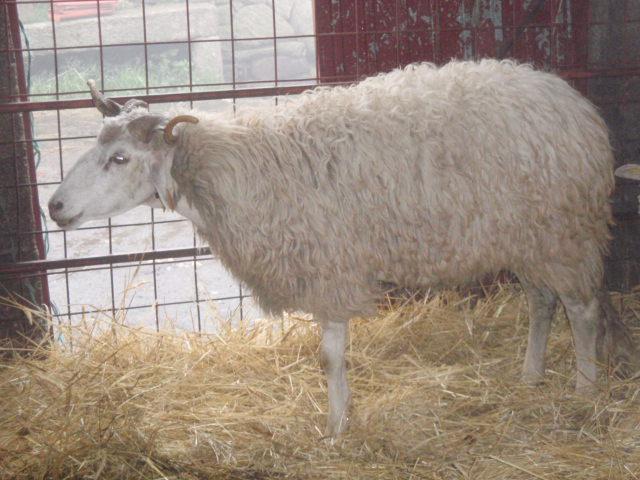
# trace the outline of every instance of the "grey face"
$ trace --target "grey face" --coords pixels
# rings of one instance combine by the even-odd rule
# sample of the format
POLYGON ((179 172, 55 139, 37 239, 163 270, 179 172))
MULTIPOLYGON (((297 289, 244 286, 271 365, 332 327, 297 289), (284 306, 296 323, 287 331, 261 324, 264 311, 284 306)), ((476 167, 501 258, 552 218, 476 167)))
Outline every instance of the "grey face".
MULTIPOLYGON (((74 229, 87 220, 106 218, 129 210, 143 203, 153 207, 175 207, 175 185, 170 173, 177 138, 172 129, 181 122, 198 123, 198 119, 189 115, 179 115, 168 121, 163 116, 148 114, 147 104, 141 100, 131 99, 123 106, 106 97, 97 90, 93 81, 89 79, 88 83, 96 108, 107 117, 94 147, 81 156, 52 197, 49 203, 50 217, 63 229, 74 229)), ((193 217, 199 218, 194 212, 193 217)))
POLYGON ((52 197, 49 203, 50 217, 63 229, 73 229, 88 220, 106 218, 129 210, 145 202, 153 206, 160 205, 156 198, 156 188, 150 176, 150 166, 153 161, 168 155, 171 148, 161 141, 152 143, 154 132, 162 122, 162 117, 150 115, 140 108, 130 112, 106 119, 95 146, 81 156, 52 197))

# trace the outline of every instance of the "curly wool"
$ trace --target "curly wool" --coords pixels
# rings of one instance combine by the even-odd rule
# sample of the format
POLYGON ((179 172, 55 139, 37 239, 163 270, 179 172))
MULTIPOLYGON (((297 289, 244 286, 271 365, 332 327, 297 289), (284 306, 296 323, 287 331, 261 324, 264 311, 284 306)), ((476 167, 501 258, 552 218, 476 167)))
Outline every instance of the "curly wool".
POLYGON ((485 60, 480 62, 452 62, 440 68, 430 64, 419 64, 367 79, 351 87, 318 88, 278 106, 240 112, 237 116, 196 113, 201 122, 183 127, 171 172, 181 192, 197 210, 207 226, 199 231, 229 270, 248 285, 266 311, 303 310, 322 318, 341 319, 372 313, 384 282, 413 287, 438 287, 465 283, 492 271, 509 270, 530 283, 563 294, 589 298, 601 287, 603 271, 602 257, 607 248, 611 215, 608 197, 613 187, 613 159, 606 126, 592 105, 559 77, 508 61, 485 60))

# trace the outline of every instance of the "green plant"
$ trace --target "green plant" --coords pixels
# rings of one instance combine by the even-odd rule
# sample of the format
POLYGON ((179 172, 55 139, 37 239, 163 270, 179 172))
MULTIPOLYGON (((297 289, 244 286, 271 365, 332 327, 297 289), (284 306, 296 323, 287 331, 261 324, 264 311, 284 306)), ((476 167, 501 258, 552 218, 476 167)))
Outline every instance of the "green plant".
MULTIPOLYGON (((166 87, 174 91, 188 91, 189 75, 189 63, 187 59, 176 59, 174 55, 169 54, 160 58, 159 62, 150 65, 148 73, 150 87, 166 87), (172 87, 176 85, 182 85, 185 87, 172 87)), ((145 69, 143 64, 137 62, 110 68, 105 68, 104 77, 104 88, 108 90, 117 90, 119 95, 135 95, 145 88, 145 69)), ((78 62, 69 64, 58 75, 57 93, 79 96, 85 96, 87 91, 86 80, 91 78, 100 79, 100 72, 99 65, 95 63, 84 64, 78 62)), ((48 72, 32 76, 30 93, 38 95, 40 99, 55 99, 56 89, 55 76, 48 72)), ((208 71, 206 75, 199 70, 195 70, 193 77, 193 84, 209 84, 222 82, 222 76, 221 72, 208 71)))

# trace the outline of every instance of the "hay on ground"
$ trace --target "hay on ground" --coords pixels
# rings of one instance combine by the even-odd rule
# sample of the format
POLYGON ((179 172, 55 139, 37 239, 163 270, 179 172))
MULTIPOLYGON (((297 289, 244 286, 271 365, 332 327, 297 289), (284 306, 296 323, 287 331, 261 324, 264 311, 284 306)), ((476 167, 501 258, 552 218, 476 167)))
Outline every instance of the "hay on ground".
MULTIPOLYGON (((549 343, 547 383, 539 387, 527 387, 518 382, 528 327, 524 297, 512 287, 505 287, 492 297, 480 300, 472 309, 468 300, 450 293, 383 312, 376 319, 352 321, 348 360, 353 397, 352 425, 348 433, 334 444, 322 439, 327 403, 326 387, 318 360, 319 335, 315 324, 300 318, 280 319, 237 328, 222 324, 218 334, 209 336, 174 332, 158 333, 113 322, 100 330, 91 318, 66 335, 74 337, 73 348, 63 343, 40 347, 43 355, 6 361, 0 366, 0 476, 7 478, 169 478, 192 479, 342 478, 417 479, 640 479, 640 380, 604 380, 601 394, 587 399, 573 396, 574 356, 568 324, 559 314, 549 343)), ((623 299, 627 313, 640 311, 639 297, 631 295, 623 299)))

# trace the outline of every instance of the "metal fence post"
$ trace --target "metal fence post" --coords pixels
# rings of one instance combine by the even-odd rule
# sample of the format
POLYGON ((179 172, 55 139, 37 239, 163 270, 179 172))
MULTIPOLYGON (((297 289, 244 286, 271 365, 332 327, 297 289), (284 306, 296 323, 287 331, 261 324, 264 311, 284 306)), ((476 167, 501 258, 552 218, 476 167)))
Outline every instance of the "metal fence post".
MULTIPOLYGON (((45 252, 42 234, 40 224, 40 211, 37 188, 33 186, 35 182, 35 168, 31 137, 30 120, 27 113, 10 113, 0 111, 0 230, 4 235, 0 236, 0 264, 45 258, 45 252)), ((12 348, 25 348, 34 342, 38 343, 48 334, 43 321, 26 314, 19 308, 8 305, 14 300, 28 307, 39 307, 49 302, 46 275, 25 278, 0 276, 0 341, 8 340, 12 348)), ((26 87, 21 51, 20 34, 16 3, 1 1, 0 9, 0 98, 18 98, 26 101, 26 87)))

